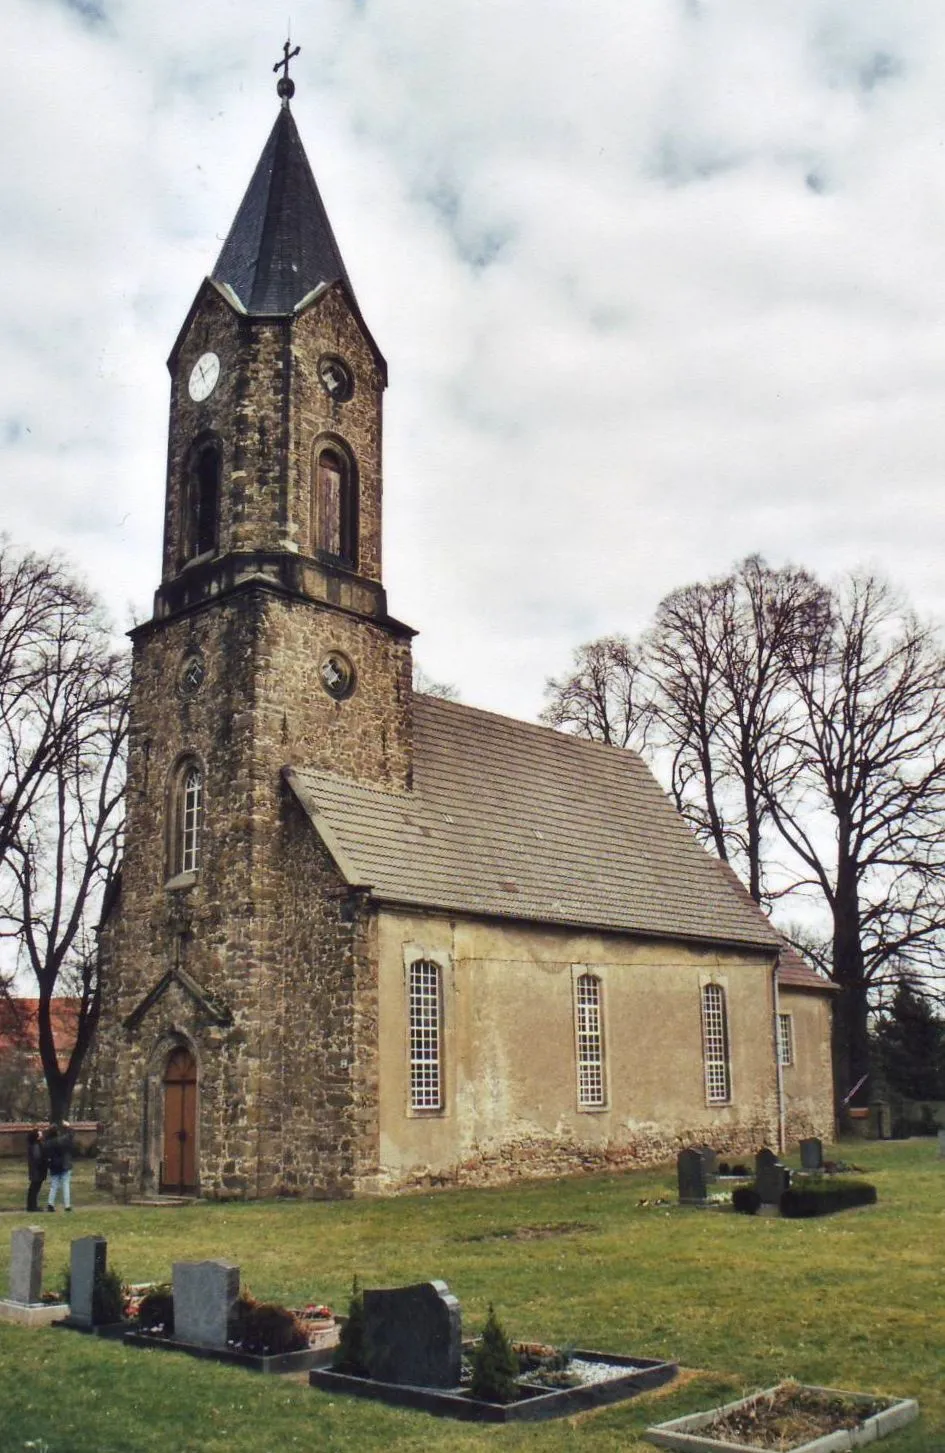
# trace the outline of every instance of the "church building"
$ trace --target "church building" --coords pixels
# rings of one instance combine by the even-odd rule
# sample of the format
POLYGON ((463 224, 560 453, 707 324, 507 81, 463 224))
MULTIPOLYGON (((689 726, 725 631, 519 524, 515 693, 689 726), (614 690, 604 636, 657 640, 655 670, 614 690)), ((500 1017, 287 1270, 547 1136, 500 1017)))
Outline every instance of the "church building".
POLYGON ((170 354, 171 395, 162 570, 152 618, 134 629, 125 860, 101 930, 102 1007, 97 1049, 100 1116, 105 1126, 98 1184, 139 1193, 188 1192, 210 1196, 339 1195, 653 1163, 697 1141, 736 1153, 810 1134, 833 1136, 829 984, 792 955, 728 869, 702 849, 635 754, 412 691, 411 629, 389 613, 382 572, 382 407, 388 367, 359 308, 289 106, 293 83, 284 75, 278 115, 213 272, 201 285, 170 354))

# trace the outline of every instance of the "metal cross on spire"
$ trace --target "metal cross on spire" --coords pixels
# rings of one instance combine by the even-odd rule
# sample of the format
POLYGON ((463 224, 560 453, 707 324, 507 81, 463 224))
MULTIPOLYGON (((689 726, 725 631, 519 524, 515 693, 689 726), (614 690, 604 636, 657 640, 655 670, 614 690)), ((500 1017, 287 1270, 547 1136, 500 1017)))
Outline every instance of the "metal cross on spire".
POLYGON ((289 75, 289 62, 300 53, 300 46, 296 45, 295 49, 290 49, 291 42, 288 38, 283 47, 284 57, 272 67, 274 72, 282 69, 283 73, 277 84, 277 92, 282 100, 283 106, 288 106, 289 101, 295 92, 295 85, 289 75))

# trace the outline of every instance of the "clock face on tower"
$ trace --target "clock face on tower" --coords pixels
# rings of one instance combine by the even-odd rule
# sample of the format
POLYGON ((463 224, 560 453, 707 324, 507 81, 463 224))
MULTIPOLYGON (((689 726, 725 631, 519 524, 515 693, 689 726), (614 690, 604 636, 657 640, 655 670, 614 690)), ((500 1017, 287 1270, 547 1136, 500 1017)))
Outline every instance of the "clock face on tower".
POLYGON ((190 374, 188 387, 191 398, 196 402, 201 402, 207 399, 213 391, 219 378, 221 367, 219 358, 214 352, 206 352, 197 360, 190 374))

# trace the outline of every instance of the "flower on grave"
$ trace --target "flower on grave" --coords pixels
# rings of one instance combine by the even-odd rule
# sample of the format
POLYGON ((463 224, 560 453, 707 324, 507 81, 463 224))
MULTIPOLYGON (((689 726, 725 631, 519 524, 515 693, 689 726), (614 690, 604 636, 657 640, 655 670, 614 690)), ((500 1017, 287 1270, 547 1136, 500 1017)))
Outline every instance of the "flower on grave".
POLYGON ((334 1315, 332 1307, 326 1304, 314 1303, 310 1303, 305 1306, 300 1315, 303 1319, 310 1320, 332 1320, 334 1315))

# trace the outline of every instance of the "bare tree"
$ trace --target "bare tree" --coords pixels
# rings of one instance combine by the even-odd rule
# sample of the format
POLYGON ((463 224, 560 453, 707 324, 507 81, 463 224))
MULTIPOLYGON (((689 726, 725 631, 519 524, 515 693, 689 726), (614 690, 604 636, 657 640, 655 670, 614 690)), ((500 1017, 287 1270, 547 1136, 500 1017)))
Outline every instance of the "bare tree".
MULTIPOLYGON (((640 648, 615 655, 610 638, 579 648, 571 677, 549 681, 544 720, 592 738, 643 747, 697 834, 744 873, 756 902, 812 897, 827 922, 822 952, 813 955, 840 988, 834 1019, 835 1084, 841 1104, 859 1080, 869 1084, 869 1001, 901 971, 936 972, 945 940, 945 663, 936 631, 921 623, 884 581, 857 573, 830 592, 804 569, 771 567, 751 556, 722 578, 686 587, 665 598, 640 648)), ((804 933, 811 943, 821 937, 815 927, 804 933)))
POLYGON ((617 747, 644 747, 653 711, 649 698, 649 684, 643 669, 640 650, 626 636, 616 635, 585 644, 574 651, 570 674, 558 680, 549 678, 546 684, 546 704, 540 719, 547 724, 617 747))
POLYGON ((604 638, 576 650, 571 676, 548 680, 543 721, 586 737, 646 751, 658 772, 665 772, 678 810, 721 857, 744 871, 752 897, 762 902, 764 858, 762 838, 767 809, 759 783, 761 761, 770 782, 787 769, 783 752, 786 666, 792 642, 817 621, 825 608, 823 591, 807 572, 789 567, 775 571, 758 557, 750 557, 724 577, 678 589, 660 602, 654 624, 638 647, 622 636, 604 638))
POLYGON ((852 574, 833 594, 833 610, 785 658, 797 707, 788 723, 787 748, 792 764, 790 781, 760 780, 774 824, 802 867, 791 886, 794 892, 813 889, 828 906, 831 923, 830 975, 841 989, 834 1015, 835 1083, 841 1102, 869 1072, 868 1012, 870 993, 897 979, 903 968, 935 970, 945 938, 945 660, 936 630, 920 621, 888 584, 869 574, 852 574))
POLYGON ((415 661, 413 667, 412 685, 414 692, 433 697, 440 700, 459 701, 459 692, 457 687, 451 683, 441 682, 429 676, 419 663, 415 661))
POLYGON ((92 930, 104 895, 117 873, 123 812, 123 751, 127 718, 127 657, 116 652, 95 601, 58 562, 15 553, 5 541, 0 547, 0 934, 15 948, 18 969, 32 973, 38 992, 38 1042, 53 1118, 65 1116, 97 1023, 100 1000, 92 930), (64 988, 79 998, 76 1038, 69 1050, 56 1044, 49 1004, 64 988))

